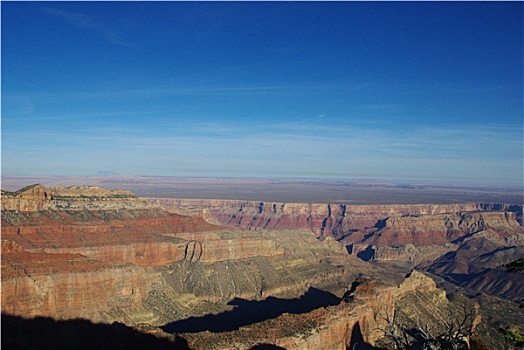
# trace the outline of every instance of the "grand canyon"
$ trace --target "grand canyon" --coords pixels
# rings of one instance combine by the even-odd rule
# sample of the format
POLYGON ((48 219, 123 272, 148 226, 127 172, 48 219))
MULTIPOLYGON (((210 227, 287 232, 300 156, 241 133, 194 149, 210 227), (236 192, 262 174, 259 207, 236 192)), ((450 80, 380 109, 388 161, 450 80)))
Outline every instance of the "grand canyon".
POLYGON ((524 80, 524 1, 0 1, 1 37, 1 165, 0 178, 1 350, 161 350, 524 350, 524 80))
POLYGON ((449 337, 459 338, 460 349, 512 349, 522 345, 524 329, 524 283, 522 265, 524 254, 523 202, 461 201, 450 203, 355 203, 338 198, 332 201, 286 201, 243 199, 167 196, 142 190, 141 197, 122 187, 109 189, 94 185, 46 186, 37 184, 2 192, 1 267, 2 349, 68 348, 85 349, 322 349, 387 349, 404 348, 452 349, 449 337), (396 332, 404 336, 405 344, 397 342, 396 332))

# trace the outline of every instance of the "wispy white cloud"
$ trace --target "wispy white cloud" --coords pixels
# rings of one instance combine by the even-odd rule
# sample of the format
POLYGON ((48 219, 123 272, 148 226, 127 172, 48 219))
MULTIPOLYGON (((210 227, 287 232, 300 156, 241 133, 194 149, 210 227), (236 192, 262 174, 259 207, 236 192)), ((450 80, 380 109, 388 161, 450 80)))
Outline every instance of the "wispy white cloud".
POLYGON ((68 11, 62 9, 47 7, 41 9, 47 13, 63 20, 73 27, 92 32, 101 38, 114 45, 128 47, 132 47, 132 44, 124 39, 120 33, 108 25, 90 16, 80 13, 68 11))
POLYGON ((33 114, 36 110, 36 108, 33 99, 28 96, 24 95, 11 96, 7 95, 2 95, 2 111, 4 115, 16 116, 17 117, 33 114))
MULTIPOLYGON (((353 93, 353 92, 361 90, 373 85, 374 84, 370 82, 362 84, 353 86, 342 91, 340 95, 347 95, 353 93)), ((345 102, 348 102, 353 100, 348 96, 345 97, 337 100, 330 103, 329 105, 330 107, 341 104, 345 102)))
MULTIPOLYGON (((136 111, 145 113, 132 124, 121 118, 95 123, 85 116, 58 131, 56 124, 41 123, 38 128, 14 129, 3 135, 3 160, 5 169, 27 168, 30 163, 51 169, 62 169, 62 173, 71 173, 70 169, 86 169, 89 162, 92 174, 107 168, 122 173, 165 175, 174 174, 182 168, 195 173, 247 176, 266 174, 316 176, 363 176, 368 173, 386 176, 427 178, 432 177, 501 181, 517 183, 522 175, 522 125, 443 125, 432 127, 413 125, 391 128, 383 125, 354 122, 352 117, 342 124, 338 118, 332 124, 329 113, 316 114, 297 122, 286 121, 269 123, 265 120, 243 121, 175 117, 155 118, 153 125, 147 122, 147 111, 136 111), (47 158, 49 163, 39 161, 42 157, 47 158), (102 166, 109 164, 115 167, 102 166)), ((98 113, 99 121, 106 113, 98 113)))
POLYGON ((311 86, 279 85, 272 86, 268 85, 253 86, 255 85, 233 86, 210 86, 185 85, 181 86, 153 86, 141 88, 113 88, 105 90, 87 91, 88 90, 67 92, 62 91, 56 92, 43 91, 24 95, 13 95, 12 98, 29 98, 54 102, 89 100, 97 99, 102 100, 129 99, 153 99, 165 97, 188 96, 227 96, 232 97, 255 96, 271 95, 286 96, 292 96, 298 93, 323 91, 327 87, 311 86))

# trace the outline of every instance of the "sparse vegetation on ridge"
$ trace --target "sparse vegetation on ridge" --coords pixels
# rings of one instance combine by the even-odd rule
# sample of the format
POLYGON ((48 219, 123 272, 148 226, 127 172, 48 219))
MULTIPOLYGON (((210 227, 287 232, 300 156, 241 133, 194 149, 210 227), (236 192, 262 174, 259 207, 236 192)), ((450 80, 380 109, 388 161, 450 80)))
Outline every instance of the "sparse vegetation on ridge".
POLYGON ((520 333, 520 331, 513 329, 509 328, 499 328, 499 331, 503 334, 505 338, 510 344, 506 345, 505 349, 513 349, 515 348, 511 346, 515 346, 517 348, 524 348, 524 334, 520 333))
POLYGON ((438 324, 433 324, 422 322, 416 317, 415 323, 411 324, 403 317, 399 317, 401 310, 396 309, 393 315, 385 311, 384 320, 387 324, 383 330, 388 348, 407 350, 414 349, 437 350, 451 349, 456 350, 466 350, 471 349, 470 343, 470 339, 475 332, 476 327, 480 321, 478 317, 479 313, 478 306, 468 307, 464 303, 461 310, 451 311, 451 309, 443 310, 434 309, 433 312, 438 320, 438 324))
POLYGON ((524 271, 524 258, 520 258, 522 259, 518 259, 510 263, 504 265, 504 267, 508 269, 508 271, 513 272, 519 272, 524 271))

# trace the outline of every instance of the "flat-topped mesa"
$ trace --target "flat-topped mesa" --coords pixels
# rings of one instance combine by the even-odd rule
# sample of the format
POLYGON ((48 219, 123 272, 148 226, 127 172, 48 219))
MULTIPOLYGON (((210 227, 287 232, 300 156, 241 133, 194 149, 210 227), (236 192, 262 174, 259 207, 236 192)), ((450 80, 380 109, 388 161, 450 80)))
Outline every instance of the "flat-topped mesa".
POLYGON ((137 198, 131 191, 123 190, 110 190, 96 186, 88 186, 84 185, 82 186, 73 186, 65 187, 57 186, 50 188, 51 197, 56 199, 61 198, 118 198, 137 198))
POLYGON ((94 186, 47 187, 37 184, 25 187, 15 192, 2 191, 1 198, 1 209, 25 212, 33 212, 49 210, 58 210, 62 209, 73 210, 84 210, 135 209, 146 209, 157 207, 148 202, 137 197, 131 191, 117 190, 108 190, 100 187, 94 186))

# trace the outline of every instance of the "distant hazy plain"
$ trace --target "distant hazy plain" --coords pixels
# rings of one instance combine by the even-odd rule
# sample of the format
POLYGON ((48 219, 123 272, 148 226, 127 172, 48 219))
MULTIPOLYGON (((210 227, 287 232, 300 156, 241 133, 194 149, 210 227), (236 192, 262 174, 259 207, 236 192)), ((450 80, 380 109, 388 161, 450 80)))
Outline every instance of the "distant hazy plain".
POLYGON ((229 199, 280 202, 305 202, 359 204, 436 204, 474 202, 482 202, 523 204, 523 189, 499 187, 421 184, 370 181, 340 180, 266 179, 154 177, 140 176, 95 176, 91 177, 2 177, 2 189, 12 191, 37 182, 46 186, 95 185, 110 189, 126 189, 142 197, 159 197, 209 199, 229 199))

